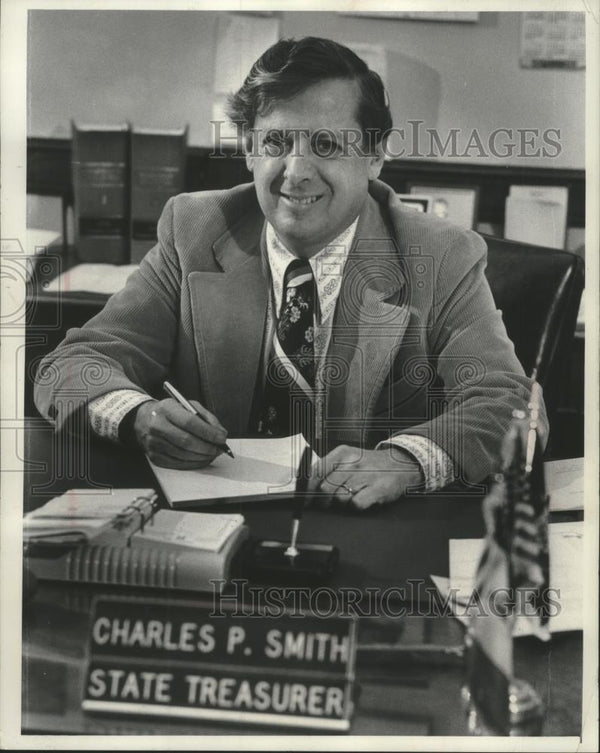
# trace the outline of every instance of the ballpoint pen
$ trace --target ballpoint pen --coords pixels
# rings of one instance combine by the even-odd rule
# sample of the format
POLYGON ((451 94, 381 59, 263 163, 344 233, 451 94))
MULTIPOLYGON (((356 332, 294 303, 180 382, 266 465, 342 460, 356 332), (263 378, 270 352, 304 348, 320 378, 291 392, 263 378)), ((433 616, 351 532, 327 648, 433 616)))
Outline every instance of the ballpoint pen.
POLYGON ((296 495, 292 521, 291 542, 284 554, 293 561, 299 552, 296 546, 297 538, 301 519, 304 511, 305 497, 307 490, 310 473, 312 449, 308 445, 304 450, 301 459, 298 471, 295 491, 296 495))
MULTIPOLYGON (((199 411, 174 387, 168 382, 168 381, 164 381, 163 387, 167 394, 174 399, 183 407, 191 413, 201 418, 203 418, 199 411)), ((232 458, 234 458, 234 455, 232 451, 226 443, 222 444, 215 443, 204 440, 220 449, 221 450, 232 458)))

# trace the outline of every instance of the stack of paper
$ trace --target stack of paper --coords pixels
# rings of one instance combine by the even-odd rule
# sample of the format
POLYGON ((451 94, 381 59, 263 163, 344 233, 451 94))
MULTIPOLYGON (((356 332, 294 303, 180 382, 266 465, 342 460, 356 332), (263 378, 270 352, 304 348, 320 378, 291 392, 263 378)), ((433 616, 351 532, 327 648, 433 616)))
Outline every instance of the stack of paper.
POLYGON ((551 248, 563 249, 565 244, 568 195, 568 187, 516 186, 511 186, 506 202, 505 225, 504 237, 509 240, 513 240, 551 248))
POLYGON ((564 460, 546 461, 544 465, 546 488, 550 498, 550 511, 571 510, 583 510, 584 506, 584 457, 564 460))
MULTIPOLYGON (((554 523, 549 525, 549 550, 550 566, 549 581, 550 595, 555 605, 551 607, 555 613, 550 615, 549 626, 551 632, 578 630, 583 629, 583 522, 554 523)), ((468 624, 469 618, 467 605, 473 592, 476 570, 484 548, 485 543, 483 539, 461 539, 449 541, 450 579, 432 576, 433 583, 444 597, 452 594, 452 606, 455 614, 463 623, 468 624)), ((520 616, 515 621, 513 633, 516 637, 534 633, 531 623, 526 617, 520 616)))
POLYGON ((204 591, 213 591, 213 580, 218 580, 220 589, 228 577, 231 560, 249 534, 243 516, 238 514, 183 512, 158 509, 156 502, 157 496, 153 489, 90 490, 81 489, 70 491, 52 500, 24 517, 23 540, 27 566, 39 579, 204 591))
POLYGON ((77 532, 90 537, 106 526, 136 498, 153 499, 156 495, 153 489, 119 489, 105 490, 73 489, 49 501, 41 507, 24 516, 23 527, 25 539, 58 534, 77 532))
MULTIPOLYGON (((112 489, 108 494, 105 490, 73 489, 51 500, 41 507, 27 514, 24 519, 24 538, 29 539, 76 532, 92 539, 104 527, 111 523, 138 501, 153 502, 157 497, 153 489, 112 489)), ((230 537, 244 525, 244 517, 238 514, 186 513, 167 511, 158 511, 149 522, 133 535, 132 544, 153 543, 164 547, 167 542, 183 547, 218 552, 230 537)))

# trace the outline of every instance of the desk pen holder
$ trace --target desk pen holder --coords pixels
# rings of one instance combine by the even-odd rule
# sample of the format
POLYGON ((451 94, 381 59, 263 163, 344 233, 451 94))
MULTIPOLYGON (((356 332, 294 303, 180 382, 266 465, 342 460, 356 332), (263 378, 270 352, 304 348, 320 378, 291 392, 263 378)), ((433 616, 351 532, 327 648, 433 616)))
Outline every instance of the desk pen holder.
POLYGON ((297 544, 298 555, 294 557, 287 556, 286 552, 289 546, 289 542, 266 540, 259 540, 254 542, 249 551, 247 564, 252 575, 263 580, 291 583, 303 582, 316 584, 326 582, 332 575, 339 560, 339 550, 335 546, 323 544, 297 544))

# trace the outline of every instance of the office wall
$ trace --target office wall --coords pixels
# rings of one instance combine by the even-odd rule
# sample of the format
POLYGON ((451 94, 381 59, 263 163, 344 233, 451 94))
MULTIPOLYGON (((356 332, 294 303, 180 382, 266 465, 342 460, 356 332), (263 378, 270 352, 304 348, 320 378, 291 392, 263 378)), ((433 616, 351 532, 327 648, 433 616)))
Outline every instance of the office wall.
MULTIPOLYGON (((388 82, 396 124, 412 119, 424 119, 424 127, 436 128, 443 137, 453 128, 460 129, 464 141, 475 128, 485 141, 496 128, 556 128, 561 130, 561 151, 555 158, 478 156, 476 149, 469 156, 480 161, 554 167, 584 168, 584 71, 524 70, 518 64, 520 24, 519 13, 481 13, 478 24, 385 20, 330 13, 286 12, 280 13, 282 36, 323 35, 340 41, 384 44, 387 50, 388 82)), ((190 144, 204 147, 211 144, 210 126, 218 12, 92 11, 34 11, 30 12, 28 44, 28 133, 32 136, 69 136, 71 117, 86 122, 119 122, 127 120, 149 127, 170 127, 190 123, 190 144)))

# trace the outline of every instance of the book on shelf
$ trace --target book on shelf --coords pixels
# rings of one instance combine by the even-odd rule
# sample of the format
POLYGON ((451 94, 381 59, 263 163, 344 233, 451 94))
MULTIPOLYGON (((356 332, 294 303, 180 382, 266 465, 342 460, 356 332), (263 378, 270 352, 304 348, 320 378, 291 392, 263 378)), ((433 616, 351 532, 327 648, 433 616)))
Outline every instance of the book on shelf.
POLYGON ((131 131, 131 263, 138 263, 157 241, 157 222, 168 199, 184 190, 187 140, 187 128, 164 130, 155 130, 133 127, 131 131))
POLYGON ((79 124, 72 122, 72 168, 74 195, 75 241, 80 262, 129 263, 129 172, 129 124, 109 126, 79 124))
POLYGON ((249 534, 243 516, 238 514, 194 513, 158 509, 156 493, 151 489, 114 489, 108 494, 106 490, 72 489, 26 515, 23 524, 24 562, 38 579, 202 591, 213 591, 211 580, 226 581, 229 576, 232 560, 249 534))

